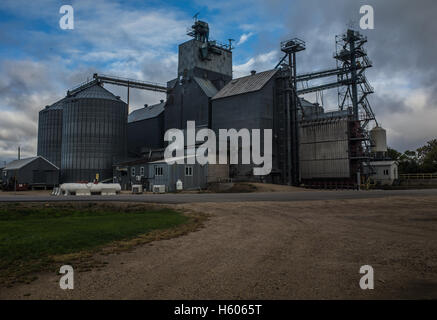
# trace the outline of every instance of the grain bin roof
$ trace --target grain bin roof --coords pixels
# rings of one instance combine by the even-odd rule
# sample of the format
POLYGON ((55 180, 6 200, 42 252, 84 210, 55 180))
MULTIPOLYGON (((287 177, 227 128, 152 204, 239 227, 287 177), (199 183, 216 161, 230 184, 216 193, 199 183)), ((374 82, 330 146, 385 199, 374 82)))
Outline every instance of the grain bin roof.
POLYGON ((51 105, 50 106, 49 108, 53 110, 55 109, 59 109, 58 110, 63 108, 64 103, 66 99, 66 97, 65 97, 60 100, 56 102, 51 105))
POLYGON ((145 120, 157 117, 158 116, 164 111, 165 102, 164 102, 135 110, 129 114, 128 119, 129 123, 137 121, 145 120))
POLYGON ((85 99, 94 99, 92 98, 109 100, 122 101, 114 95, 109 91, 104 88, 100 85, 98 84, 94 84, 93 86, 87 87, 80 91, 71 95, 71 97, 85 99))
POLYGON ((263 88, 267 83, 276 73, 277 69, 266 71, 243 77, 231 80, 228 84, 219 91, 213 98, 213 100, 246 93, 253 92, 257 91, 263 88))
POLYGON ((65 102, 66 102, 67 98, 68 97, 65 97, 61 99, 50 105, 48 105, 43 109, 39 112, 43 112, 47 110, 62 110, 65 102))

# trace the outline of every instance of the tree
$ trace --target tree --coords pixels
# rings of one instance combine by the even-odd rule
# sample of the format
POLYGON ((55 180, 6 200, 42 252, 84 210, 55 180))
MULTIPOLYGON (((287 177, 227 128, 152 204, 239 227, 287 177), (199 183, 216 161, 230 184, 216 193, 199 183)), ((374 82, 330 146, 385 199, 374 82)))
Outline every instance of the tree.
POLYGON ((401 153, 394 149, 388 148, 387 155, 392 159, 398 161, 399 173, 403 174, 416 173, 433 173, 437 172, 437 138, 427 142, 427 144, 419 148, 415 151, 407 150, 403 153, 401 153))
POLYGON ((432 173, 437 172, 437 139, 432 139, 434 140, 428 141, 426 145, 422 147, 417 149, 417 151, 419 162, 424 173, 432 173))
POLYGON ((392 148, 388 147, 387 152, 388 157, 393 160, 399 160, 402 155, 402 153, 398 152, 398 151, 392 148))

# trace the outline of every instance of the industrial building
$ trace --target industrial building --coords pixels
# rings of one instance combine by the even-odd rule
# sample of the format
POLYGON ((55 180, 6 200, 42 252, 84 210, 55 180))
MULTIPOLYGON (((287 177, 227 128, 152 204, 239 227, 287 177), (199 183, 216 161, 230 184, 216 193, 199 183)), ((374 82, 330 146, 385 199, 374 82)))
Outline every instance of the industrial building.
POLYGON ((392 160, 381 160, 379 161, 371 161, 371 165, 374 169, 370 177, 376 185, 391 185, 399 178, 398 167, 397 162, 392 160))
POLYGON ((2 168, 0 172, 2 176, 3 189, 8 190, 25 190, 39 188, 47 189, 48 188, 52 188, 59 184, 59 176, 60 172, 58 167, 46 159, 40 156, 16 160, 9 163, 3 168, 2 168))
MULTIPOLYGON (((202 165, 197 163, 191 164, 168 164, 164 159, 151 161, 146 158, 139 159, 118 164, 114 166, 114 182, 120 184, 123 190, 129 190, 135 185, 142 185, 144 191, 153 191, 153 186, 165 186, 165 191, 176 191, 176 184, 179 180, 184 190, 194 190, 205 189, 209 184, 220 180, 224 182, 229 175, 228 170, 229 166, 216 164, 208 164, 202 165)), ((172 160, 178 159, 174 157, 172 160)))
POLYGON ((164 147, 164 140, 161 138, 164 131, 164 111, 165 103, 163 99, 159 104, 149 106, 145 104, 144 108, 138 109, 129 114, 128 119, 127 134, 129 138, 127 142, 128 150, 135 156, 140 156, 148 153, 152 150, 155 150, 164 147), (144 143, 144 137, 147 137, 147 144, 144 143))
POLYGON ((116 180, 126 189, 139 181, 148 189, 155 184, 165 184, 168 190, 174 190, 175 181, 180 180, 189 188, 203 187, 208 183, 224 179, 247 180, 318 187, 341 187, 356 188, 374 173, 371 163, 376 159, 375 146, 383 153, 387 149, 385 141, 371 136, 370 123, 375 122, 377 131, 384 130, 378 126, 367 97, 374 91, 365 77, 365 70, 372 66, 363 47, 367 39, 352 29, 336 38, 337 51, 335 55, 336 67, 311 73, 297 74, 297 55, 305 49, 305 42, 296 38, 280 43, 283 57, 273 69, 259 72, 252 71, 250 75, 239 78, 232 78, 232 44, 222 44, 209 39, 209 25, 196 19, 188 34, 193 38, 179 45, 178 77, 162 84, 94 74, 93 79, 67 92, 66 97, 41 111, 39 117, 38 153, 61 168, 61 182, 116 180), (273 168, 268 176, 256 176, 252 174, 253 164, 238 164, 209 170, 196 164, 191 170, 200 177, 189 178, 183 165, 163 165, 164 133, 170 128, 185 129, 188 121, 196 121, 196 129, 209 128, 217 133, 219 129, 273 129, 273 168), (129 93, 131 89, 149 90, 166 93, 166 100, 128 113, 129 105, 129 93), (324 106, 304 100, 303 95, 320 92, 330 89, 338 89, 339 103, 334 112, 324 112, 324 106), (102 87, 106 83, 127 87, 127 104, 102 87), (334 81, 320 84, 321 80, 333 78, 334 81), (156 171, 157 166, 163 166, 162 171, 156 171), (318 81, 316 85, 310 85, 314 79, 318 81))

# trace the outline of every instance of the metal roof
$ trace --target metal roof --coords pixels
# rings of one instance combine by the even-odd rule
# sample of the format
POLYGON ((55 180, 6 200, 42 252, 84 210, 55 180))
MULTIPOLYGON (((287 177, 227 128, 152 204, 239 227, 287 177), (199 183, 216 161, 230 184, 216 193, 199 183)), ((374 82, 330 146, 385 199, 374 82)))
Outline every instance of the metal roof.
POLYGON ((43 157, 41 156, 35 156, 37 157, 33 157, 17 160, 15 160, 7 164, 6 165, 3 169, 4 170, 17 170, 22 168, 31 163, 37 159, 40 158, 58 169, 60 169, 58 167, 43 157))
POLYGON ((243 77, 231 80, 228 84, 219 91, 213 98, 213 100, 246 93, 253 92, 257 91, 263 88, 268 81, 275 75, 278 70, 274 69, 272 70, 266 71, 243 77))
POLYGON ((109 91, 98 84, 94 84, 93 86, 87 87, 80 91, 70 96, 71 97, 85 99, 93 99, 91 98, 102 99, 120 101, 122 101, 119 99, 109 91))
POLYGON ((14 170, 19 169, 23 167, 37 159, 39 157, 33 157, 24 159, 16 160, 15 160, 7 164, 4 168, 4 170, 14 170))
POLYGON ((184 160, 184 163, 186 163, 185 160, 188 159, 194 158, 197 156, 195 155, 187 155, 178 157, 173 157, 166 159, 162 159, 154 161, 149 162, 149 164, 157 164, 161 163, 176 162, 182 160, 184 160))
POLYGON ((194 79, 208 97, 212 97, 216 95, 218 91, 217 89, 210 80, 202 78, 196 77, 194 77, 194 79))
POLYGON ((50 105, 47 105, 41 112, 48 110, 62 110, 65 102, 66 102, 67 98, 68 97, 65 97, 61 99, 50 105))
POLYGON ((51 105, 50 106, 49 108, 53 110, 62 110, 65 102, 67 98, 68 97, 65 97, 60 100, 56 102, 51 105))
POLYGON ((137 121, 145 120, 157 117, 158 116, 164 111, 165 101, 164 102, 146 107, 139 109, 135 110, 129 114, 128 119, 129 123, 137 121))
POLYGON ((304 108, 308 107, 312 108, 310 107, 314 107, 316 106, 315 104, 310 102, 303 98, 299 98, 301 106, 304 108))

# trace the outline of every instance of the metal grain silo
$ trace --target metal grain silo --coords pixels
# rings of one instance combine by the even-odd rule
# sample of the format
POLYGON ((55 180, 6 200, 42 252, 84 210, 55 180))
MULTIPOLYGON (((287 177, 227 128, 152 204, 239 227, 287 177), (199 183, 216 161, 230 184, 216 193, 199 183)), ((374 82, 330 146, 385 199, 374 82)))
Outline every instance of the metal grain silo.
POLYGON ((38 140, 37 155, 43 157, 54 164, 60 169, 61 163, 62 137, 62 129, 63 107, 66 97, 60 100, 49 106, 39 112, 38 131, 38 140))
POLYGON ((372 152, 387 152, 387 145, 386 130, 381 127, 377 126, 370 131, 370 137, 373 144, 372 148, 372 152))
POLYGON ((100 181, 112 178, 112 166, 115 162, 123 160, 126 154, 127 105, 97 83, 68 97, 65 103, 63 113, 62 150, 61 165, 61 178, 63 182, 92 181, 98 176, 100 181))

